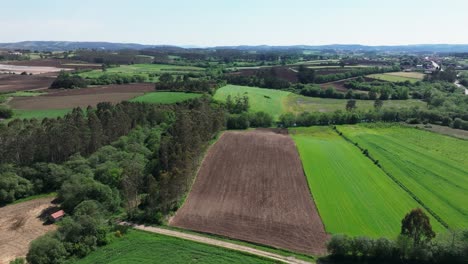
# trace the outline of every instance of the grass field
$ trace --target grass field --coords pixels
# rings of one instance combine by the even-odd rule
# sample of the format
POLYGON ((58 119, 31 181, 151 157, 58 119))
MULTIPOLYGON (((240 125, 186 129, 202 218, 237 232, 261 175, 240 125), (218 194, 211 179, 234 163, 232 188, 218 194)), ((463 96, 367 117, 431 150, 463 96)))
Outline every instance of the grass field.
POLYGON ((448 224, 451 229, 468 228, 468 207, 466 206, 468 199, 468 141, 421 130, 401 126, 369 125, 360 125, 358 126, 343 126, 339 128, 344 134, 363 147, 368 149, 372 156, 380 161, 381 165, 408 188, 432 210, 448 224))
POLYGON ((12 119, 18 118, 23 119, 30 119, 34 118, 39 119, 50 118, 54 118, 61 117, 70 112, 71 112, 71 109, 59 109, 39 110, 24 110, 14 109, 13 112, 14 113, 12 119))
POLYGON ((390 72, 392 73, 376 74, 372 74, 365 77, 368 77, 374 79, 386 81, 391 82, 402 82, 409 81, 413 83, 420 81, 424 78, 424 74, 415 72, 390 72))
POLYGON ((245 95, 249 97, 250 111, 255 112, 262 111, 271 114, 274 118, 278 118, 282 113, 287 112, 286 99, 291 93, 283 91, 270 89, 264 89, 255 87, 251 87, 231 85, 227 85, 217 90, 215 96, 214 94, 214 99, 222 101, 225 101, 229 94, 232 97, 245 95))
POLYGON ((129 230, 128 234, 121 238, 117 239, 112 243, 106 246, 100 248, 83 259, 76 261, 77 264, 94 264, 143 263, 274 263, 274 262, 264 259, 239 252, 198 243, 176 238, 159 235, 136 230, 129 230))
POLYGON ((192 72, 201 72, 205 69, 199 67, 187 66, 168 65, 162 64, 135 64, 131 65, 122 65, 119 67, 115 67, 109 68, 104 72, 101 70, 94 70, 80 73, 79 75, 84 78, 91 78, 89 79, 98 78, 105 74, 110 74, 135 75, 141 75, 145 77, 149 81, 157 81, 157 77, 149 77, 149 74, 153 73, 158 74, 166 73, 177 74, 182 74, 192 72))
POLYGON ((175 92, 152 92, 132 99, 129 101, 134 102, 154 103, 165 104, 170 104, 178 102, 181 102, 190 99, 197 98, 202 96, 202 94, 193 93, 175 92))
MULTIPOLYGON (((416 202, 369 159, 362 154, 355 146, 345 140, 330 128, 326 127, 311 127, 309 128, 295 128, 290 131, 299 151, 309 185, 323 222, 328 232, 333 234, 340 233, 357 236, 364 235, 376 237, 380 236, 395 237, 400 233, 401 219, 413 208, 419 207, 416 202)), ((442 226, 432 219, 432 223, 437 231, 442 231, 442 226)))
MULTIPOLYGON (((337 99, 308 97, 288 92, 277 90, 243 86, 228 85, 217 90, 214 98, 221 101, 225 101, 228 95, 235 96, 241 96, 246 95, 249 97, 250 111, 254 112, 261 111, 269 113, 276 119, 283 113, 290 112, 296 113, 306 112, 333 112, 337 110, 345 111, 347 100, 337 99)), ((418 100, 386 100, 384 104, 383 108, 389 108, 393 107, 397 108, 417 106, 424 109, 427 105, 423 102, 418 100)), ((373 109, 374 100, 357 100, 357 109, 365 111, 373 109)))

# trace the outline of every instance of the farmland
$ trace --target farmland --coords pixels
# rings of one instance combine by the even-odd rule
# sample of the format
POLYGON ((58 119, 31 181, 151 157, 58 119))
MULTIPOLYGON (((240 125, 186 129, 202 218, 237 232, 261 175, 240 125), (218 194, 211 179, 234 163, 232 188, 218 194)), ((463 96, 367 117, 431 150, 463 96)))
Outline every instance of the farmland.
POLYGON ((148 92, 154 91, 154 88, 152 84, 130 84, 128 85, 112 85, 93 87, 81 89, 63 90, 49 90, 48 94, 35 97, 14 97, 9 104, 14 110, 35 110, 68 109, 76 107, 86 108, 88 105, 95 106, 100 102, 105 101, 115 103, 131 99, 135 97, 140 96, 148 92))
MULTIPOLYGON (((307 97, 284 91, 243 86, 228 85, 217 90, 214 99, 222 101, 225 101, 228 95, 235 96, 249 96, 250 111, 255 112, 262 111, 271 114, 274 118, 278 118, 282 114, 288 112, 298 113, 307 111, 312 112, 316 111, 321 112, 332 112, 338 110, 345 111, 346 100, 338 99, 325 98, 307 97)), ((384 103, 383 108, 399 108, 417 106, 421 108, 425 108, 425 103, 418 100, 389 100, 384 103)), ((374 108, 372 100, 356 100, 358 109, 363 111, 370 110, 374 108)))
POLYGON ((153 103, 166 104, 170 104, 183 101, 190 99, 197 98, 201 96, 201 94, 192 93, 176 92, 152 92, 132 99, 129 101, 136 102, 153 103))
POLYGON ((368 149, 372 156, 380 161, 383 167, 401 182, 425 204, 447 223, 450 228, 457 229, 468 227, 468 208, 464 205, 468 198, 468 151, 468 145, 467 141, 430 132, 401 126, 344 126, 339 128, 344 134, 363 147, 368 149))
POLYGON ((131 230, 127 234, 108 245, 101 248, 97 251, 92 253, 87 257, 76 262, 78 264, 89 264, 136 263, 155 263, 155 259, 159 263, 272 263, 272 261, 234 251, 171 237, 148 233, 143 231, 131 230))
POLYGON ((282 113, 287 112, 286 98, 291 94, 290 92, 268 89, 264 89, 255 87, 251 87, 231 85, 228 85, 217 90, 215 96, 214 94, 214 99, 222 101, 225 101, 229 94, 231 97, 240 96, 248 96, 250 105, 250 111, 255 112, 262 111, 271 114, 274 118, 278 118, 282 113))
MULTIPOLYGON (((354 146, 342 138, 330 128, 326 127, 292 128, 292 136, 297 145, 311 191, 327 231, 333 234, 342 233, 355 236, 364 235, 376 237, 381 236, 394 237, 400 232, 400 222, 402 218, 411 208, 419 207, 417 203, 354 146)), ((437 231, 442 231, 442 227, 432 220, 433 224, 437 231)))
POLYGON ((408 81, 414 83, 423 79, 424 75, 425 74, 414 72, 390 72, 392 73, 377 74, 373 74, 366 76, 369 78, 386 81, 391 82, 403 82, 408 81))
POLYGON ((103 75, 108 74, 129 75, 140 75, 144 77, 147 81, 152 82, 157 81, 156 77, 151 75, 154 74, 159 75, 163 73, 178 74, 184 74, 192 72, 203 73, 204 69, 199 67, 187 66, 168 65, 160 64, 135 64, 131 65, 121 65, 118 67, 112 67, 105 70, 107 71, 98 70, 94 70, 80 73, 80 77, 91 79, 98 78, 103 75))
POLYGON ((41 198, 6 206, 0 208, 0 263, 8 263, 18 257, 24 257, 28 250, 29 243, 33 240, 49 231, 57 229, 55 225, 44 225, 42 221, 38 218, 41 214, 43 210, 54 205, 50 202, 55 198, 48 197, 46 198, 41 198))
POLYGON ((324 253, 324 242, 327 238, 321 221, 309 192, 297 151, 293 142, 288 135, 280 134, 267 130, 257 130, 245 132, 225 132, 218 141, 208 152, 200 169, 197 178, 185 203, 173 219, 170 224, 174 226, 228 237, 287 249, 298 252, 319 254, 324 253))

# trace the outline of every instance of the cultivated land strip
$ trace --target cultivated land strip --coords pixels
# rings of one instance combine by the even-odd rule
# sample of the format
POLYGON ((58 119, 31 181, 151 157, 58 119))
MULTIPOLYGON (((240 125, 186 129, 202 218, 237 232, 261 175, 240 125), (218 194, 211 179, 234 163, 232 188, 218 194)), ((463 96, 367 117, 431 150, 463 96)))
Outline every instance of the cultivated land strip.
POLYGON ((276 133, 270 129, 250 131, 226 131, 215 144, 211 147, 206 155, 194 184, 184 204, 177 212, 174 218, 170 221, 170 225, 186 229, 225 236, 230 238, 287 249, 291 251, 318 255, 326 253, 325 242, 328 237, 311 196, 296 147, 292 139, 287 135, 276 133))
MULTIPOLYGON (((393 181, 402 189, 407 193, 422 207, 430 214, 443 226, 448 229, 449 225, 436 213, 428 206, 413 192, 407 187, 399 180, 387 170, 379 163, 378 164, 378 160, 373 157, 372 157, 370 153, 369 152, 366 156, 378 167, 393 181)), ((361 147, 355 142, 346 136, 335 127, 334 126, 334 131, 348 142, 358 148, 361 152, 365 152, 365 149, 361 147)))
POLYGON ((206 244, 243 252, 262 257, 270 259, 284 263, 297 264, 305 264, 310 262, 305 261, 296 259, 293 257, 287 257, 277 254, 249 247, 228 242, 197 235, 185 233, 177 231, 160 228, 141 225, 134 225, 130 223, 126 222, 120 223, 124 225, 129 225, 136 229, 159 234, 183 239, 206 244))

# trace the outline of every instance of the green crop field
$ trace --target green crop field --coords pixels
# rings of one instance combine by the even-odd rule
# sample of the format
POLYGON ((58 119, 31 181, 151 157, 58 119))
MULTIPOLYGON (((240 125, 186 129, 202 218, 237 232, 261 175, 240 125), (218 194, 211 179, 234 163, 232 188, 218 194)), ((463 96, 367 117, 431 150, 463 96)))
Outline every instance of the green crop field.
POLYGON ((153 92, 134 98, 129 101, 134 102, 155 103, 164 104, 170 104, 183 101, 190 99, 197 98, 202 96, 202 94, 193 93, 175 92, 153 92))
POLYGON ((397 125, 391 126, 379 124, 375 125, 343 126, 339 128, 344 134, 363 147, 368 149, 371 155, 379 160, 384 169, 398 179, 453 229, 468 228, 468 209, 467 205, 468 197, 468 141, 417 129, 405 127, 397 125))
MULTIPOLYGON (((307 112, 333 112, 337 110, 345 111, 347 100, 341 99, 307 97, 300 95, 284 91, 254 87, 227 85, 217 90, 214 98, 221 101, 225 101, 228 95, 235 96, 239 96, 248 95, 250 102, 250 111, 255 112, 260 111, 267 112, 277 119, 282 113, 291 112, 296 113, 307 112)), ((426 108, 426 103, 419 100, 386 100, 384 104, 383 108, 399 108, 417 106, 423 109, 426 108)), ((357 100, 357 109, 365 111, 374 109, 374 101, 370 100, 357 100)))
POLYGON ((13 117, 5 121, 7 121, 7 122, 16 118, 23 119, 30 119, 35 118, 39 120, 46 118, 54 118, 61 117, 72 111, 71 109, 59 109, 37 110, 26 110, 14 109, 13 112, 13 117))
POLYGON ((374 79, 386 81, 391 82, 402 82, 409 81, 413 83, 423 80, 424 74, 420 73, 412 72, 391 72, 393 73, 376 74, 372 74, 365 77, 368 77, 374 79))
POLYGON ((183 74, 191 72, 203 72, 204 68, 189 66, 168 65, 162 64, 134 64, 132 65, 122 65, 118 67, 113 67, 109 68, 104 72, 101 70, 94 70, 80 73, 79 75, 84 78, 91 78, 89 79, 98 78, 105 74, 115 74, 131 76, 134 75, 140 75, 145 77, 149 81, 156 81, 156 79, 151 79, 148 74, 160 74, 164 73, 179 74, 183 74))
POLYGON ((255 112, 262 111, 271 114, 274 118, 278 118, 282 113, 287 112, 287 106, 285 105, 287 96, 292 93, 278 90, 257 88, 258 87, 251 87, 231 85, 227 85, 217 90, 215 96, 214 94, 214 99, 222 101, 225 101, 228 95, 232 97, 245 95, 249 97, 250 111, 255 112))
POLYGON ((117 239, 109 245, 100 248, 83 259, 76 261, 77 264, 91 264, 146 263, 273 263, 275 262, 258 257, 230 250, 176 238, 144 232, 136 230, 130 230, 124 237, 117 239))
MULTIPOLYGON (((394 182, 356 147, 342 138, 330 128, 326 127, 311 127, 290 129, 293 138, 297 145, 312 195, 317 206, 327 232, 334 234, 341 233, 355 236, 364 235, 376 237, 380 236, 395 237, 399 234, 401 226, 401 219, 412 209, 418 207, 417 202, 394 182)), ((431 221, 436 231, 440 231, 444 228, 433 219, 431 221)))

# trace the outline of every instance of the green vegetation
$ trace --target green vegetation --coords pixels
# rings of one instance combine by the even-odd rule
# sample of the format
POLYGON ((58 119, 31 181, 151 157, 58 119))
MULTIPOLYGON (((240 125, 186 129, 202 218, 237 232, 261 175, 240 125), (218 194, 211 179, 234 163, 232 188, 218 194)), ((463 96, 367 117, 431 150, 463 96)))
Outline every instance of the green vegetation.
MULTIPOLYGON (((307 261, 313 263, 315 260, 315 256, 307 255, 295 252, 287 251, 289 250, 279 248, 271 247, 267 245, 257 244, 244 241, 231 239, 220 235, 211 234, 205 233, 201 233, 185 229, 175 227, 171 226, 159 226, 162 228, 170 230, 174 230, 185 233, 190 234, 196 234, 194 235, 210 238, 235 244, 249 247, 268 252, 288 257, 293 257, 297 259, 307 261)), ((212 142, 215 143, 215 141, 212 142)))
POLYGON ((468 200, 468 147, 468 141, 458 139, 421 130, 395 125, 359 125, 357 126, 345 126, 339 127, 340 131, 363 148, 367 149, 374 159, 378 159, 383 168, 396 178, 426 205, 448 224, 451 229, 468 228, 468 209, 465 205, 468 200))
MULTIPOLYGON (((347 100, 340 99, 326 98, 307 97, 295 94, 292 94, 286 98, 286 104, 290 112, 296 113, 307 112, 333 112, 338 110, 345 111, 346 109, 347 100)), ((418 107, 421 109, 426 109, 426 105, 423 101, 417 100, 388 100, 383 103, 383 109, 387 109, 394 108, 398 109, 403 108, 418 107)), ((374 101, 370 100, 355 100, 356 104, 357 110, 362 111, 368 111, 374 109, 374 101)))
MULTIPOLYGON (((326 127, 311 127, 309 128, 296 128, 291 130, 291 134, 297 145, 311 191, 327 232, 334 234, 342 233, 353 236, 366 235, 374 237, 383 236, 392 237, 399 233, 400 227, 400 222, 405 213, 414 208, 418 207, 417 203, 357 148, 345 140, 330 128, 326 127)), ((432 223, 436 231, 442 231, 442 226, 432 218, 432 223)))
POLYGON ((158 76, 164 73, 177 74, 186 74, 191 72, 202 73, 204 69, 199 67, 187 66, 170 65, 158 64, 135 64, 131 65, 122 65, 118 67, 111 67, 106 69, 105 71, 101 70, 94 70, 81 73, 78 75, 86 79, 95 79, 99 78, 104 75, 111 75, 132 76, 137 75, 143 77, 146 81, 153 82, 158 81, 157 75, 158 76))
POLYGON ((136 230, 130 230, 127 234, 108 245, 103 247, 87 256, 87 257, 76 262, 78 264, 84 264, 91 263, 95 264, 104 263, 165 263, 272 263, 274 262, 261 258, 243 253, 185 240, 136 230))
POLYGON ((53 118, 62 117, 73 110, 69 109, 57 109, 35 110, 30 110, 14 109, 13 111, 14 115, 13 115, 12 119, 16 118, 23 119, 29 119, 36 118, 36 119, 53 118))
MULTIPOLYGON (((248 96, 250 105, 249 112, 256 112, 262 111, 271 114, 276 121, 281 114, 289 112, 295 113, 308 112, 333 112, 338 110, 345 111, 347 101, 340 99, 323 98, 307 97, 284 91, 243 86, 227 85, 217 90, 214 99, 226 102, 229 95, 232 97, 239 96, 248 96)), ((394 108, 403 108, 418 107, 421 109, 426 109, 426 104, 419 100, 392 100, 390 101, 385 101, 383 105, 383 109, 394 108)), ((357 110, 366 111, 374 109, 374 101, 368 100, 356 100, 357 110)))
POLYGON ((413 73, 398 72, 396 73, 389 73, 377 74, 373 74, 366 76, 366 77, 374 79, 386 81, 391 82, 403 82, 408 81, 412 83, 419 82, 417 81, 422 81, 423 77, 422 73, 421 75, 413 73))
POLYGON ((129 101, 136 102, 153 103, 166 104, 170 104, 187 100, 200 97, 202 94, 193 93, 175 92, 152 92, 132 99, 129 101))
POLYGON ((285 98, 292 93, 288 92, 269 89, 265 89, 254 87, 241 86, 231 85, 227 85, 217 90, 214 96, 214 99, 222 101, 226 101, 229 95, 233 98, 237 96, 246 96, 249 98, 250 112, 264 112, 269 114, 276 119, 283 113, 288 111, 287 109, 285 98))

